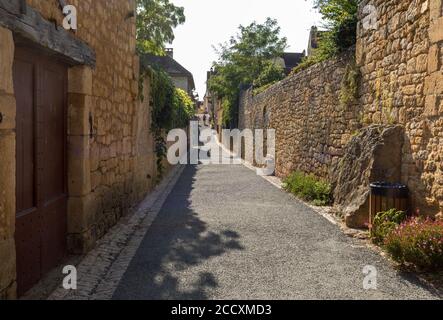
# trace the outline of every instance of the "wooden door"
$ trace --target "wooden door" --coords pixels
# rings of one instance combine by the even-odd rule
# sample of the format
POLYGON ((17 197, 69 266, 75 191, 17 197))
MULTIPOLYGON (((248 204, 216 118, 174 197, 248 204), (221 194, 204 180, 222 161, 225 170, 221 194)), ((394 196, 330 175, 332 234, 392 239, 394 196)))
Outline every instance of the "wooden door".
POLYGON ((66 248, 66 223, 67 200, 66 177, 66 123, 67 67, 63 64, 54 59, 27 48, 18 47, 15 54, 14 67, 14 87, 17 104, 16 127, 16 177, 16 241, 18 294, 21 295, 29 289, 47 272, 61 262, 65 254, 66 248))

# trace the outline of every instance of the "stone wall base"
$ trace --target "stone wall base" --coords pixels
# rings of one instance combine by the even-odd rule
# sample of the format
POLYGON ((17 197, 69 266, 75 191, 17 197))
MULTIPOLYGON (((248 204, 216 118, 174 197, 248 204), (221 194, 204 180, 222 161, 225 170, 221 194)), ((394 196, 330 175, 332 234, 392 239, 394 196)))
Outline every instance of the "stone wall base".
POLYGON ((97 238, 95 228, 92 228, 84 232, 73 234, 68 234, 67 241, 67 245, 69 253, 74 254, 83 254, 93 249, 95 245, 97 238))
POLYGON ((3 289, 0 289, 0 300, 12 300, 17 298, 16 291, 17 293, 17 288, 15 280, 13 283, 12 283, 7 287, 3 289))

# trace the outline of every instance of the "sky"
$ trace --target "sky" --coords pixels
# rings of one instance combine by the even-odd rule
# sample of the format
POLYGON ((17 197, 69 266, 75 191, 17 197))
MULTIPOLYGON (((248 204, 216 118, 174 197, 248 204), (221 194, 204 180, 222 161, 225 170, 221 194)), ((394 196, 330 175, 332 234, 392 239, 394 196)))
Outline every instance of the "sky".
POLYGON ((206 89, 206 73, 217 59, 213 46, 227 41, 237 33, 239 25, 247 25, 255 21, 262 23, 269 17, 277 20, 281 28, 281 35, 287 37, 289 48, 285 51, 292 52, 301 52, 307 48, 310 26, 315 25, 320 25, 320 16, 313 8, 312 0, 171 0, 174 4, 185 8, 186 21, 184 25, 178 26, 175 30, 175 41, 167 46, 174 48, 174 58, 193 74, 200 100, 203 99, 206 89))

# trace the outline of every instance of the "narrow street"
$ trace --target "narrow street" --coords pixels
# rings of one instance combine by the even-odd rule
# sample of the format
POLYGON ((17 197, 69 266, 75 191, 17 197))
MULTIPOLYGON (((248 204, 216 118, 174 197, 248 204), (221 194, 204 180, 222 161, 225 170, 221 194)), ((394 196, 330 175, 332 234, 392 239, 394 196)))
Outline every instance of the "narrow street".
MULTIPOLYGON (((79 1, 0 0, 0 300, 176 300, 178 307, 164 309, 168 316, 194 315, 204 308, 191 300, 441 300, 443 296, 443 0, 387 1, 374 0, 236 1, 147 0, 79 1)), ((249 315, 269 316, 254 306, 243 312, 249 315)))
POLYGON ((363 242, 345 236, 337 227, 294 198, 257 175, 251 170, 241 165, 200 165, 186 167, 143 240, 113 295, 113 299, 420 299, 437 298, 415 281, 399 275, 385 259, 365 246, 363 242), (377 290, 363 290, 363 269, 366 264, 377 268, 377 290))

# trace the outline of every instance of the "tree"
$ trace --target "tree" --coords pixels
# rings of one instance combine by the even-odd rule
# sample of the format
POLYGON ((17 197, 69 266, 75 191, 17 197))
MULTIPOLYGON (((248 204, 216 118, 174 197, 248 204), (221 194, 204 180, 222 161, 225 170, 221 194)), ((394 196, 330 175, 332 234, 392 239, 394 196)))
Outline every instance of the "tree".
POLYGON ((287 42, 286 38, 280 36, 280 28, 276 20, 269 18, 262 24, 254 22, 247 26, 240 26, 238 34, 230 39, 228 43, 221 45, 217 51, 220 59, 213 64, 214 72, 214 76, 210 79, 208 84, 211 91, 217 94, 219 97, 224 99, 223 110, 224 108, 224 121, 227 126, 235 117, 236 108, 239 93, 242 86, 253 86, 257 87, 281 80, 284 76, 283 68, 275 62, 277 58, 281 56, 287 46, 287 42))
POLYGON ((358 3, 358 0, 314 0, 314 8, 318 9, 322 16, 323 20, 323 25, 324 31, 322 31, 321 36, 318 40, 318 47, 311 56, 305 58, 298 66, 293 69, 294 74, 312 65, 328 59, 347 49, 356 43, 358 3))
POLYGON ((314 4, 321 14, 324 20, 324 26, 328 32, 322 41, 327 42, 329 41, 330 51, 333 54, 344 50, 356 43, 356 33, 358 18, 357 20, 358 6, 358 0, 315 0, 314 4))
POLYGON ((190 121, 195 114, 195 105, 188 93, 182 89, 178 88, 175 88, 174 101, 173 105, 174 113, 174 128, 184 128, 188 126, 190 121))
POLYGON ((157 168, 159 175, 159 179, 162 175, 164 170, 163 161, 167 153, 167 144, 165 140, 165 133, 172 129, 179 128, 184 128, 188 126, 189 122, 195 113, 195 105, 188 93, 181 89, 175 87, 171 78, 165 71, 157 67, 151 67, 145 71, 145 76, 149 76, 151 80, 151 92, 150 96, 151 114, 151 131, 154 139, 155 147, 155 152, 157 160, 157 168))
POLYGON ((137 19, 136 23, 137 37, 137 48, 139 52, 156 54, 160 55, 164 54, 165 43, 171 43, 174 39, 174 34, 173 29, 179 25, 185 22, 184 7, 178 7, 166 0, 137 0, 137 19))

